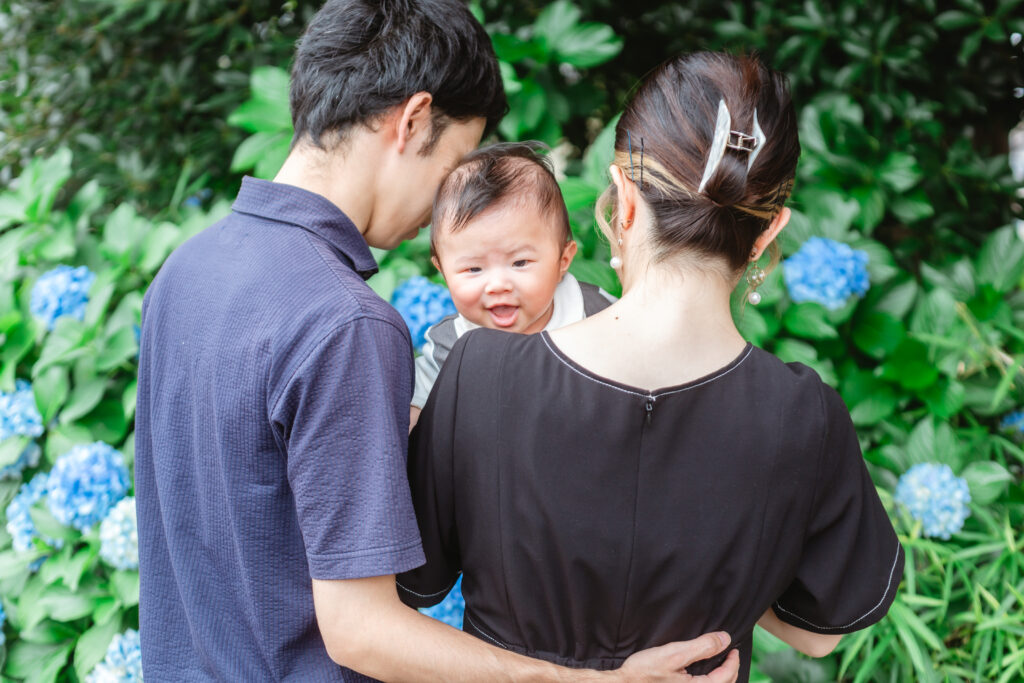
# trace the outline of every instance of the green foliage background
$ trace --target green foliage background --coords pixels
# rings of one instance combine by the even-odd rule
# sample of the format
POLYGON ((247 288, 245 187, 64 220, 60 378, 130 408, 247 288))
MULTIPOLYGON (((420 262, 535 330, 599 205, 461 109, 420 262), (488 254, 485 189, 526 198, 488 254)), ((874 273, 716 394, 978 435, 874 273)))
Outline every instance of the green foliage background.
MULTIPOLYGON (((764 302, 736 313, 745 336, 784 359, 805 362, 838 388, 851 411, 875 480, 908 552, 905 577, 892 611, 881 623, 845 638, 834 656, 812 662, 762 633, 756 639, 754 681, 1014 681, 1024 679, 1024 457, 1019 434, 1000 431, 999 417, 1020 405, 1024 383, 1024 245, 1011 225, 1022 211, 1006 157, 1006 135, 1021 117, 1022 51, 1009 37, 1024 30, 1024 1, 873 0, 673 3, 591 0, 546 2, 482 0, 471 5, 492 36, 513 109, 498 131, 503 139, 540 139, 554 146, 580 251, 572 269, 579 277, 618 290, 591 212, 611 154, 610 123, 636 80, 671 53, 696 49, 754 50, 792 79, 804 151, 782 249, 788 257, 812 234, 844 242, 871 255, 869 294, 837 311, 790 301, 777 269, 762 288, 764 302), (897 477, 918 461, 948 464, 971 485, 972 515, 951 541, 930 540, 891 500, 897 477)), ((43 471, 74 444, 105 440, 132 457, 137 324, 142 294, 171 248, 226 213, 243 171, 270 178, 285 156, 290 135, 286 71, 293 42, 318 3, 205 0, 0 1, 0 287, 0 391, 12 391, 16 379, 30 379, 45 423, 43 471), (85 321, 65 319, 49 334, 28 312, 29 292, 38 275, 61 263, 89 266, 97 275, 85 321)), ((98 536, 49 525, 48 535, 65 539, 64 549, 16 553, 0 529, 0 594, 8 617, 1 675, 7 680, 84 680, 116 632, 137 625, 137 573, 115 571, 98 559, 98 536), (28 563, 48 557, 35 573, 28 563)), ((370 282, 384 298, 411 274, 435 275, 422 237, 378 256, 383 268, 370 282)), ((0 466, 16 459, 25 441, 0 442, 0 466)), ((21 481, 2 481, 0 501, 5 509, 21 481)), ((36 526, 49 524, 40 508, 36 526)))

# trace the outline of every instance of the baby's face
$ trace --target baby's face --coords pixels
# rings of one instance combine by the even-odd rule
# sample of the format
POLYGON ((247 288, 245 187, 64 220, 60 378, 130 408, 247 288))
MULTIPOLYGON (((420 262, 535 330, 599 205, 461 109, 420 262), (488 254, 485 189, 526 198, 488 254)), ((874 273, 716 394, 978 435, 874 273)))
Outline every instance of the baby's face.
POLYGON ((442 232, 435 241, 439 264, 457 310, 470 321, 484 327, 527 334, 541 331, 551 318, 555 289, 572 261, 576 248, 575 242, 562 243, 560 227, 555 217, 545 215, 537 207, 514 204, 494 208, 478 216, 456 233, 442 232))

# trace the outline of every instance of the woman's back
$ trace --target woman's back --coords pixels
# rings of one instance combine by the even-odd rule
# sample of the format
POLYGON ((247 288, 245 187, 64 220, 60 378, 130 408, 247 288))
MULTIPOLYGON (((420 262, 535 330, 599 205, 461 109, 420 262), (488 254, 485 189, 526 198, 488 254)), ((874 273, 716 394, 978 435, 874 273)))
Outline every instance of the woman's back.
POLYGON ((718 629, 729 631, 740 648, 744 672, 750 667, 750 631, 771 603, 782 620, 825 634, 860 629, 880 618, 893 598, 902 567, 900 547, 865 470, 853 429, 841 399, 804 365, 787 365, 749 344, 729 364, 695 381, 650 392, 597 376, 562 353, 547 335, 523 336, 482 330, 468 335, 454 349, 411 442, 410 471, 428 565, 399 579, 408 600, 442 591, 464 570, 465 629, 517 651, 574 666, 611 669, 634 651, 718 629))

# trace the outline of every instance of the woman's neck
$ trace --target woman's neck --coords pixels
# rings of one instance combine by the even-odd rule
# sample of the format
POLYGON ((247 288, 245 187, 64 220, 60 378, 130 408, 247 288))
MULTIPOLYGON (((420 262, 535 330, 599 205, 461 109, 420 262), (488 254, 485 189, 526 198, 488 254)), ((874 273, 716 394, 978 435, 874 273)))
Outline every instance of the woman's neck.
POLYGON ((730 308, 731 283, 715 270, 704 268, 682 268, 669 264, 656 264, 629 275, 623 297, 604 311, 581 322, 551 333, 552 339, 564 353, 584 367, 602 376, 636 387, 650 390, 684 383, 706 375, 727 365, 739 355, 746 343, 735 327, 730 308))

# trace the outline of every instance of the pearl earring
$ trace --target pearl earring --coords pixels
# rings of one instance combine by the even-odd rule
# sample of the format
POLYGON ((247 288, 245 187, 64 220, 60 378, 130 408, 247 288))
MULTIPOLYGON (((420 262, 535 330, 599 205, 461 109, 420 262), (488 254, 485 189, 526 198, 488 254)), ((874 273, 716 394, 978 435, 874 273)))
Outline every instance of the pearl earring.
POLYGON ((611 268, 617 270, 621 268, 623 264, 621 258, 617 256, 613 256, 609 261, 611 268))
POLYGON ((748 301, 755 306, 760 303, 762 299, 761 294, 756 291, 757 287, 763 283, 766 277, 765 271, 754 262, 746 275, 746 280, 751 289, 747 296, 748 301))

